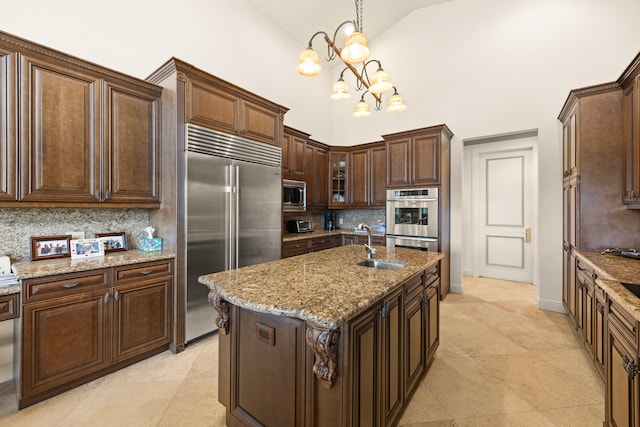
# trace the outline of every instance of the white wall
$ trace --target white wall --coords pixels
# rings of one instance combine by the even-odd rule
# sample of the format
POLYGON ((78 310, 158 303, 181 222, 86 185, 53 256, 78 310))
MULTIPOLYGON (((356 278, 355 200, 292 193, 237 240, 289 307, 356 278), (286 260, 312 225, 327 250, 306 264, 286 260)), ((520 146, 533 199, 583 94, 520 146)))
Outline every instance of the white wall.
MULTIPOLYGON (((378 140, 386 133, 446 123, 459 140, 528 129, 539 129, 540 244, 539 249, 540 305, 561 301, 561 133, 556 117, 570 89, 615 80, 640 49, 639 0, 457 0, 416 11, 370 43, 373 57, 380 59, 410 108, 399 116, 377 111, 368 120, 357 121, 351 114, 354 103, 332 104, 326 93, 342 67, 334 66, 334 73, 324 72, 313 80, 297 76, 295 67, 301 46, 241 1, 201 0, 168 1, 113 0, 106 2, 79 0, 0 0, 0 30, 13 34, 143 79, 173 56, 292 109, 285 117, 285 123, 312 134, 315 139, 334 145, 350 145, 378 140)), ((460 250, 464 236, 452 229, 452 266, 462 267, 460 250)), ((454 153, 452 171, 462 174, 462 150, 459 146, 454 153)), ((453 217, 459 225, 461 213, 453 211, 453 217)), ((453 209, 461 203, 452 199, 453 209)))

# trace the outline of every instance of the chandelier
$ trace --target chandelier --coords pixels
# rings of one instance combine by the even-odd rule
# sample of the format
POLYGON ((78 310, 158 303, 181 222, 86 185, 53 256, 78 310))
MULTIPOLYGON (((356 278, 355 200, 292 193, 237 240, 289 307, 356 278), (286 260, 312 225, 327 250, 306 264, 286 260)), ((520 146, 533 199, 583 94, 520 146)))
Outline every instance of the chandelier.
POLYGON ((356 79, 356 91, 364 91, 354 109, 354 116, 360 118, 368 117, 370 113, 369 107, 365 100, 365 96, 368 92, 375 100, 375 110, 382 110, 382 94, 393 89, 393 93, 389 100, 387 111, 392 112, 400 112, 406 110, 406 105, 402 96, 398 94, 396 87, 391 83, 388 74, 383 70, 381 62, 377 59, 369 59, 369 50, 366 44, 366 38, 362 32, 362 0, 355 0, 356 12, 356 20, 342 22, 334 32, 332 40, 325 31, 317 31, 311 38, 306 49, 300 55, 297 68, 298 74, 309 77, 318 75, 321 70, 317 54, 313 49, 312 43, 315 37, 322 34, 327 45, 327 62, 331 61, 338 57, 346 66, 333 86, 331 98, 335 100, 342 100, 350 98, 348 87, 343 78, 345 71, 350 70, 356 79), (335 41, 339 31, 344 28, 352 31, 347 37, 343 48, 336 46, 335 41), (368 67, 371 63, 377 66, 376 71, 369 77, 368 67))

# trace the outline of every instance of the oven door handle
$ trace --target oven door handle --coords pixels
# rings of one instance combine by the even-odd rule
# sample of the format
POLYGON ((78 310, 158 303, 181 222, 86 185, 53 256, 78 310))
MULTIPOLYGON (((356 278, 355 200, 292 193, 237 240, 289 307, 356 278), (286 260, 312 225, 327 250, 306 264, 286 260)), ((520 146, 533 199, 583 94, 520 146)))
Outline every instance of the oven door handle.
POLYGON ((428 242, 437 242, 439 238, 425 237, 404 236, 400 235, 393 235, 387 234, 387 238, 395 239, 412 240, 428 242))

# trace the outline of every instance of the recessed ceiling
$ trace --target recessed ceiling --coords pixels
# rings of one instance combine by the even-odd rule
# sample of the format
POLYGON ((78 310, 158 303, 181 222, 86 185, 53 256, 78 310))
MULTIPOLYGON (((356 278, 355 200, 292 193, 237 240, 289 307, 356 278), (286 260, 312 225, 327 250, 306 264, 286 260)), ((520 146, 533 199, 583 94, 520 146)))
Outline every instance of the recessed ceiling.
MULTIPOLYGON (((284 31, 305 46, 314 33, 321 30, 326 32, 332 37, 333 33, 340 23, 349 20, 355 20, 356 16, 355 2, 347 0, 324 0, 320 1, 298 0, 244 0, 251 6, 284 31)), ((414 10, 448 2, 454 0, 364 0, 362 17, 363 25, 363 32, 370 41, 408 15, 414 10)))

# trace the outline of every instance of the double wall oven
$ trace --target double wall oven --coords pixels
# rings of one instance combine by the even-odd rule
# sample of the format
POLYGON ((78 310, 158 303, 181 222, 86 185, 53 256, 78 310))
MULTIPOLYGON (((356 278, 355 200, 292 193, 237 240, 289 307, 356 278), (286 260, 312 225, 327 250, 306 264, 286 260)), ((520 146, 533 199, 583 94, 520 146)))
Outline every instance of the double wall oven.
POLYGON ((408 189, 387 189, 386 216, 386 234, 387 244, 394 247, 405 247, 429 251, 438 251, 438 188, 412 188, 408 189))

